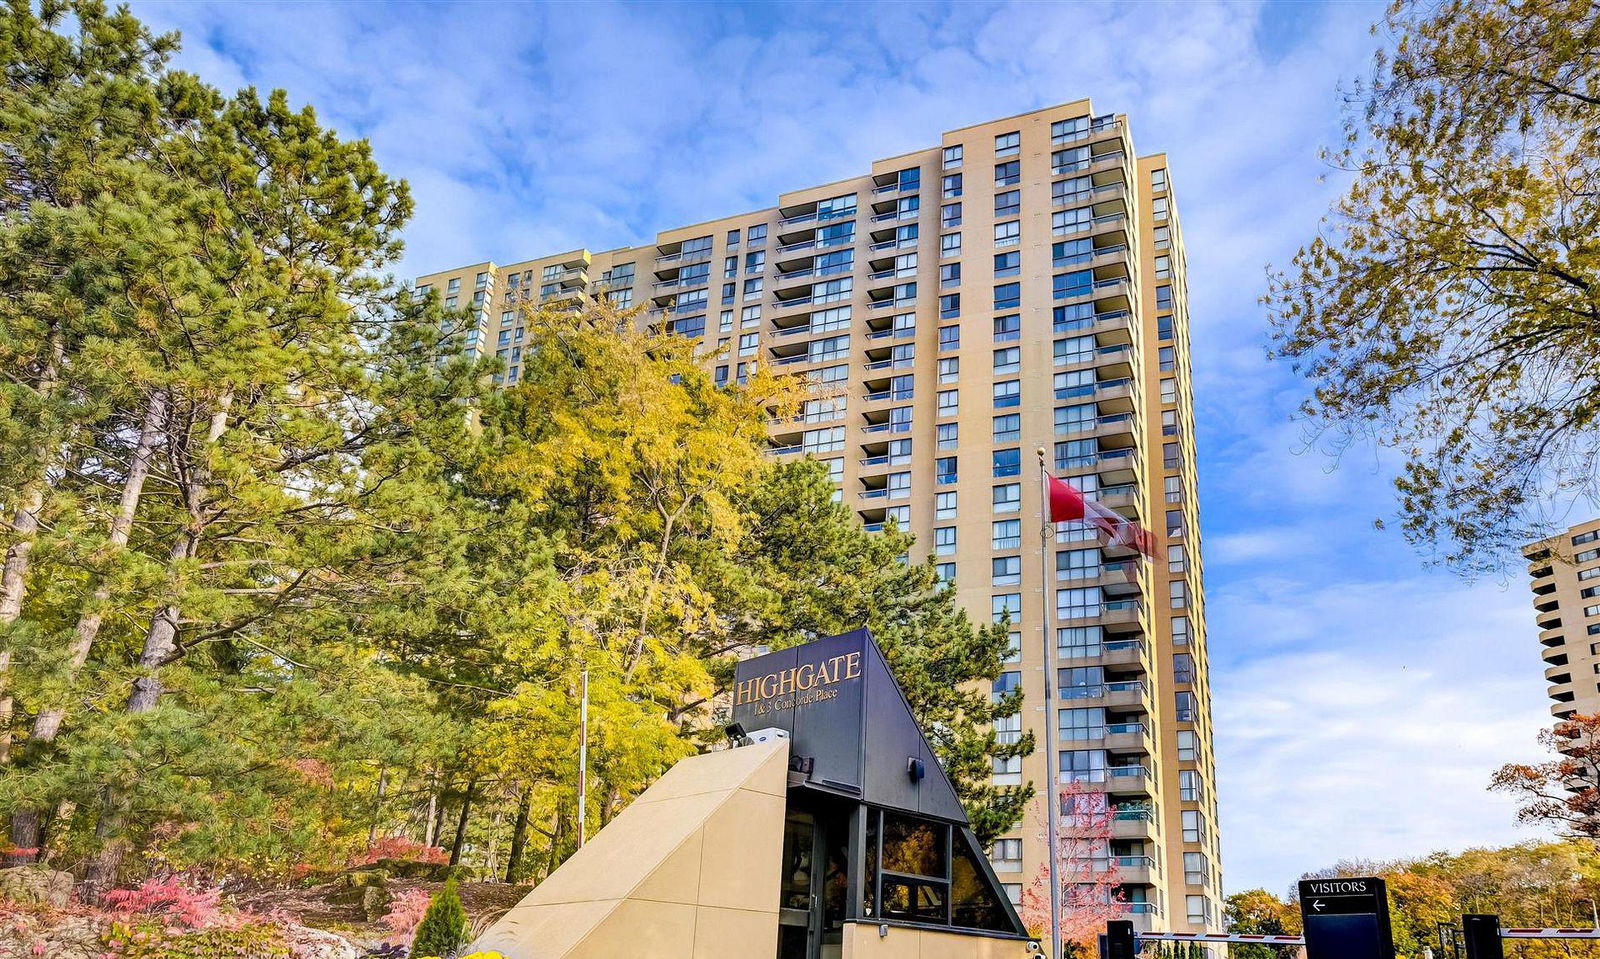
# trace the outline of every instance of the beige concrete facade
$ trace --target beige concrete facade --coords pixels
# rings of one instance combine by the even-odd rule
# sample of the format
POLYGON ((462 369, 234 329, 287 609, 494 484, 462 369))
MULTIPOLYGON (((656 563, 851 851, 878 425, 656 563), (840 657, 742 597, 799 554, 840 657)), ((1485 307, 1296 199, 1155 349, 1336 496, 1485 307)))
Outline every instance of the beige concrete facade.
POLYGON ((678 763, 483 935, 473 947, 500 952, 509 959, 719 959, 730 955, 769 957, 776 953, 788 751, 785 740, 694 756, 678 763))
POLYGON ((1559 718, 1600 713, 1600 518, 1572 527, 1562 534, 1525 547, 1539 639, 1553 715, 1559 718))
MULTIPOLYGON (((945 132, 937 146, 874 162, 862 177, 782 194, 771 208, 663 231, 649 244, 596 253, 581 250, 509 264, 479 263, 417 278, 461 306, 477 303, 477 325, 463 333, 475 350, 502 358, 513 383, 521 360, 520 301, 602 298, 641 308, 640 323, 705 339, 709 365, 730 382, 756 362, 811 376, 823 391, 796 420, 772 425, 773 456, 813 456, 827 463, 843 500, 872 528, 892 520, 916 533, 919 557, 931 553, 976 619, 1010 613, 1017 651, 1001 683, 1023 687, 1027 705, 1000 735, 1017 736, 1053 720, 1062 732, 1057 758, 1040 750, 1017 767, 996 770, 996 782, 1048 784, 1053 773, 1106 789, 1120 810, 1113 854, 1140 929, 1218 930, 1222 922, 1183 240, 1165 155, 1137 155, 1126 116, 1095 114, 1085 100, 945 132), (1051 470, 1156 533, 1157 558, 1102 545, 1083 527, 1065 523, 1048 544, 1041 540, 1037 447, 1047 448, 1051 470), (1054 718, 1045 707, 1047 641, 1061 690, 1054 718)), ((1041 828, 1030 821, 990 853, 1013 896, 1043 869, 1041 828)))

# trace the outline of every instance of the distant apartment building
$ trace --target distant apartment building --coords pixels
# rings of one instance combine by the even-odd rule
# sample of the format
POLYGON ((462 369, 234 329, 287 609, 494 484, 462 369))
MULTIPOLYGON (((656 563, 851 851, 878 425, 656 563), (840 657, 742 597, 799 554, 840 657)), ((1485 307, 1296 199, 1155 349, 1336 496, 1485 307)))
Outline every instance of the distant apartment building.
POLYGON ((1562 534, 1524 547, 1545 669, 1552 714, 1561 720, 1576 714, 1600 714, 1600 518, 1572 527, 1562 534))
MULTIPOLYGON (((503 359, 505 382, 517 381, 525 332, 518 304, 605 298, 619 307, 643 307, 637 321, 653 330, 703 339, 717 381, 739 381, 758 363, 809 376, 819 391, 795 420, 771 424, 772 456, 812 456, 826 464, 841 498, 871 530, 892 521, 912 531, 974 618, 1011 618, 1013 653, 995 691, 1021 686, 1027 705, 998 730, 1003 738, 1033 730, 1042 746, 1031 758, 993 770, 997 784, 1080 782, 1107 793, 1118 811, 1106 868, 1114 862, 1136 922, 1145 930, 1217 930, 1223 919, 1196 476, 1184 247, 1165 155, 1137 155, 1125 116, 1094 114, 1085 100, 945 132, 938 145, 875 162, 863 176, 782 194, 774 207, 663 231, 645 245, 594 253, 582 249, 510 264, 478 263, 417 278, 457 306, 475 306, 476 324, 462 333, 473 350, 503 359), (1070 522, 1044 541, 1036 450, 1044 447, 1054 474, 1156 533, 1157 559, 1098 541, 1091 528, 1070 522), (1056 723, 1057 755, 1042 749, 1045 722, 1056 723)), ((995 845, 989 856, 1013 897, 1044 868, 1042 828, 1031 820, 995 845)))

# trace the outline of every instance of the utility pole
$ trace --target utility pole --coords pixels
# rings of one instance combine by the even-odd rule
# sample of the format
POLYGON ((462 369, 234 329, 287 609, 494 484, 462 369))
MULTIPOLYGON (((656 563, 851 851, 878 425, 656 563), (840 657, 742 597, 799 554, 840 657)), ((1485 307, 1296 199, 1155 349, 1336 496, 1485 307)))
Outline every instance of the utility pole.
POLYGON ((587 754, 589 691, 588 669, 582 671, 582 687, 580 705, 579 765, 577 824, 577 834, 576 847, 582 849, 586 836, 587 778, 587 754))

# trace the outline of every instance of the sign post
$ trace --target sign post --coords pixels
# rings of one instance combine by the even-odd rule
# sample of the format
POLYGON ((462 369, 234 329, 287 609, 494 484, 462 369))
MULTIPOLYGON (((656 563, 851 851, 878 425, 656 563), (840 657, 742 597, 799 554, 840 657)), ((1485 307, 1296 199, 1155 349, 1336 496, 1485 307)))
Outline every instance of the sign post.
POLYGON ((1375 877, 1303 880, 1299 884, 1299 894, 1308 959, 1395 959, 1386 888, 1383 880, 1375 877))

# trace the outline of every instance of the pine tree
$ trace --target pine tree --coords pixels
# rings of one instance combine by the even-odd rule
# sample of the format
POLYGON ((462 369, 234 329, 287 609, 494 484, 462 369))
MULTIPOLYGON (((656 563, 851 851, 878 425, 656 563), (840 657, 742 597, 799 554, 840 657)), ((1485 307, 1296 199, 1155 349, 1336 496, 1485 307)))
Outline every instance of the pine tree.
POLYGON ((447 959, 468 942, 467 917, 457 890, 455 879, 451 878, 433 897, 416 932, 410 954, 417 957, 437 957, 447 959))

